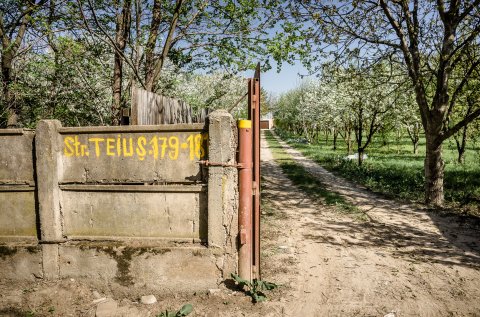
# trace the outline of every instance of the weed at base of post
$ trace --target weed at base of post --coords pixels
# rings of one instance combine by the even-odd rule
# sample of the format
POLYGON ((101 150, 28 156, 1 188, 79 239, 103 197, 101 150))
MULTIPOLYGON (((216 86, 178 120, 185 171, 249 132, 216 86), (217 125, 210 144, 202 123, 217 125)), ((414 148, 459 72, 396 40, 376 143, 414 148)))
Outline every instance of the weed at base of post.
POLYGON ((158 317, 181 317, 189 315, 193 310, 193 306, 190 304, 186 304, 176 312, 171 312, 167 310, 166 311, 161 313, 158 315, 155 316, 158 317))
POLYGON ((263 291, 272 290, 279 286, 274 283, 268 282, 255 279, 251 282, 241 278, 237 275, 231 272, 231 277, 237 282, 238 286, 246 292, 244 293, 252 298, 253 303, 258 303, 267 300, 267 296, 263 291), (243 289, 247 288, 246 291, 243 289))

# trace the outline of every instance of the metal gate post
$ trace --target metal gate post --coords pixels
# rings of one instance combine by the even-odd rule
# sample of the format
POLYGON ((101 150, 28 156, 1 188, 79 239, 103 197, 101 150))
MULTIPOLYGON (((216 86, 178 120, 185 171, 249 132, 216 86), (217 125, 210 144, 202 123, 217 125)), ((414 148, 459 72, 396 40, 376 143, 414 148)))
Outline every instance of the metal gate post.
POLYGON ((260 279, 261 275, 260 258, 260 190, 261 186, 260 171, 260 79, 255 77, 255 120, 253 125, 254 143, 253 153, 254 165, 253 169, 254 175, 254 182, 255 186, 254 191, 254 200, 253 204, 254 212, 254 217, 253 219, 254 225, 253 229, 255 233, 254 236, 254 263, 253 269, 255 278, 260 279))
POLYGON ((252 175, 252 122, 249 120, 241 120, 238 122, 239 136, 239 152, 238 156, 239 182, 239 214, 238 218, 239 236, 239 258, 238 262, 239 272, 239 276, 243 279, 250 281, 252 280, 252 175))
POLYGON ((260 260, 260 185, 260 110, 260 64, 257 65, 254 78, 248 80, 248 112, 249 118, 252 122, 253 138, 253 201, 252 223, 253 225, 252 240, 252 268, 254 278, 261 279, 260 260))

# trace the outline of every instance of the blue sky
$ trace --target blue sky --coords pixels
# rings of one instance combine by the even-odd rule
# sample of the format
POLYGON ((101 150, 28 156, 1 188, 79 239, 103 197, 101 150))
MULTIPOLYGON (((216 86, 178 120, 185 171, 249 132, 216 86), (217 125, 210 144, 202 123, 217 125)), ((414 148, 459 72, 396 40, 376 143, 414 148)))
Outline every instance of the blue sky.
POLYGON ((276 65, 273 61, 272 65, 272 69, 267 72, 261 74, 261 84, 264 89, 273 94, 278 96, 282 93, 287 91, 300 85, 301 80, 298 74, 307 74, 307 70, 298 62, 293 65, 287 64, 283 64, 280 73, 277 73, 276 65))

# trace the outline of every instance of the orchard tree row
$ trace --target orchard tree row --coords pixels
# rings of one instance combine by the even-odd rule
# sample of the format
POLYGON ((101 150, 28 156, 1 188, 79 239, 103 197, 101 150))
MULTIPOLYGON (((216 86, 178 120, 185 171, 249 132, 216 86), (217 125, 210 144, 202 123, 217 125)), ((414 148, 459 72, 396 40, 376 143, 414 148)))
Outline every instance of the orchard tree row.
POLYGON ((325 1, 296 1, 290 6, 293 18, 302 25, 303 34, 308 34, 302 47, 310 49, 310 55, 305 58, 305 64, 327 76, 348 77, 341 84, 348 87, 340 90, 340 94, 347 94, 352 100, 350 105, 357 137, 358 151, 364 150, 371 140, 370 135, 382 128, 386 116, 404 112, 408 121, 415 126, 416 114, 407 114, 412 111, 408 100, 412 99, 424 132, 426 141, 424 170, 425 180, 425 200, 428 205, 441 207, 444 203, 444 162, 442 158, 442 147, 445 141, 464 130, 480 117, 479 87, 480 67, 480 0, 432 0, 325 1), (408 84, 403 85, 403 91, 413 91, 413 95, 399 93, 401 89, 396 74, 401 74, 400 81, 407 78, 408 84), (335 65, 336 73, 327 69, 324 65, 335 65))
MULTIPOLYGON (((358 164, 362 165, 364 154, 376 135, 395 135, 395 137, 406 134, 411 142, 413 154, 418 154, 419 141, 424 132, 415 99, 415 94, 409 80, 398 68, 394 69, 386 63, 364 68, 352 64, 345 68, 325 68, 320 78, 306 80, 298 87, 278 97, 273 108, 276 125, 279 129, 302 137, 309 143, 318 142, 321 134, 327 138, 332 137, 333 150, 337 150, 337 142, 343 141, 349 155, 355 150, 358 154, 358 164)), ((463 95, 459 97, 459 105, 451 115, 451 120, 457 120, 470 114, 480 101, 480 80, 471 79, 463 95)), ((465 126, 453 135, 458 155, 457 159, 458 163, 464 163, 467 142, 480 134, 480 119, 465 126)))
POLYGON ((109 124, 117 125, 121 118, 121 109, 129 107, 131 87, 135 85, 149 91, 183 99, 195 108, 202 107, 229 107, 245 94, 246 87, 237 72, 253 68, 261 60, 264 68, 269 68, 267 56, 279 49, 281 43, 286 43, 290 34, 269 32, 280 20, 282 1, 269 1, 251 0, 247 1, 171 0, 4 0, 0 2, 1 74, 0 127, 33 126, 40 118, 58 118, 68 125, 109 124))

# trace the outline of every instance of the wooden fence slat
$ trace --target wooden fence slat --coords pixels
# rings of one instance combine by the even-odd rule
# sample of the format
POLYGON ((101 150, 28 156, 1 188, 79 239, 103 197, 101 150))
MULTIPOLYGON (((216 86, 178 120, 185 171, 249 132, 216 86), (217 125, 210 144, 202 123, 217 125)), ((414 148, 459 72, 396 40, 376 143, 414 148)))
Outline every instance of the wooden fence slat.
POLYGON ((132 106, 131 121, 133 125, 148 125, 169 124, 188 123, 186 124, 197 123, 204 123, 208 114, 208 109, 201 109, 196 113, 194 113, 193 109, 184 101, 160 95, 138 88, 132 88, 132 106))

